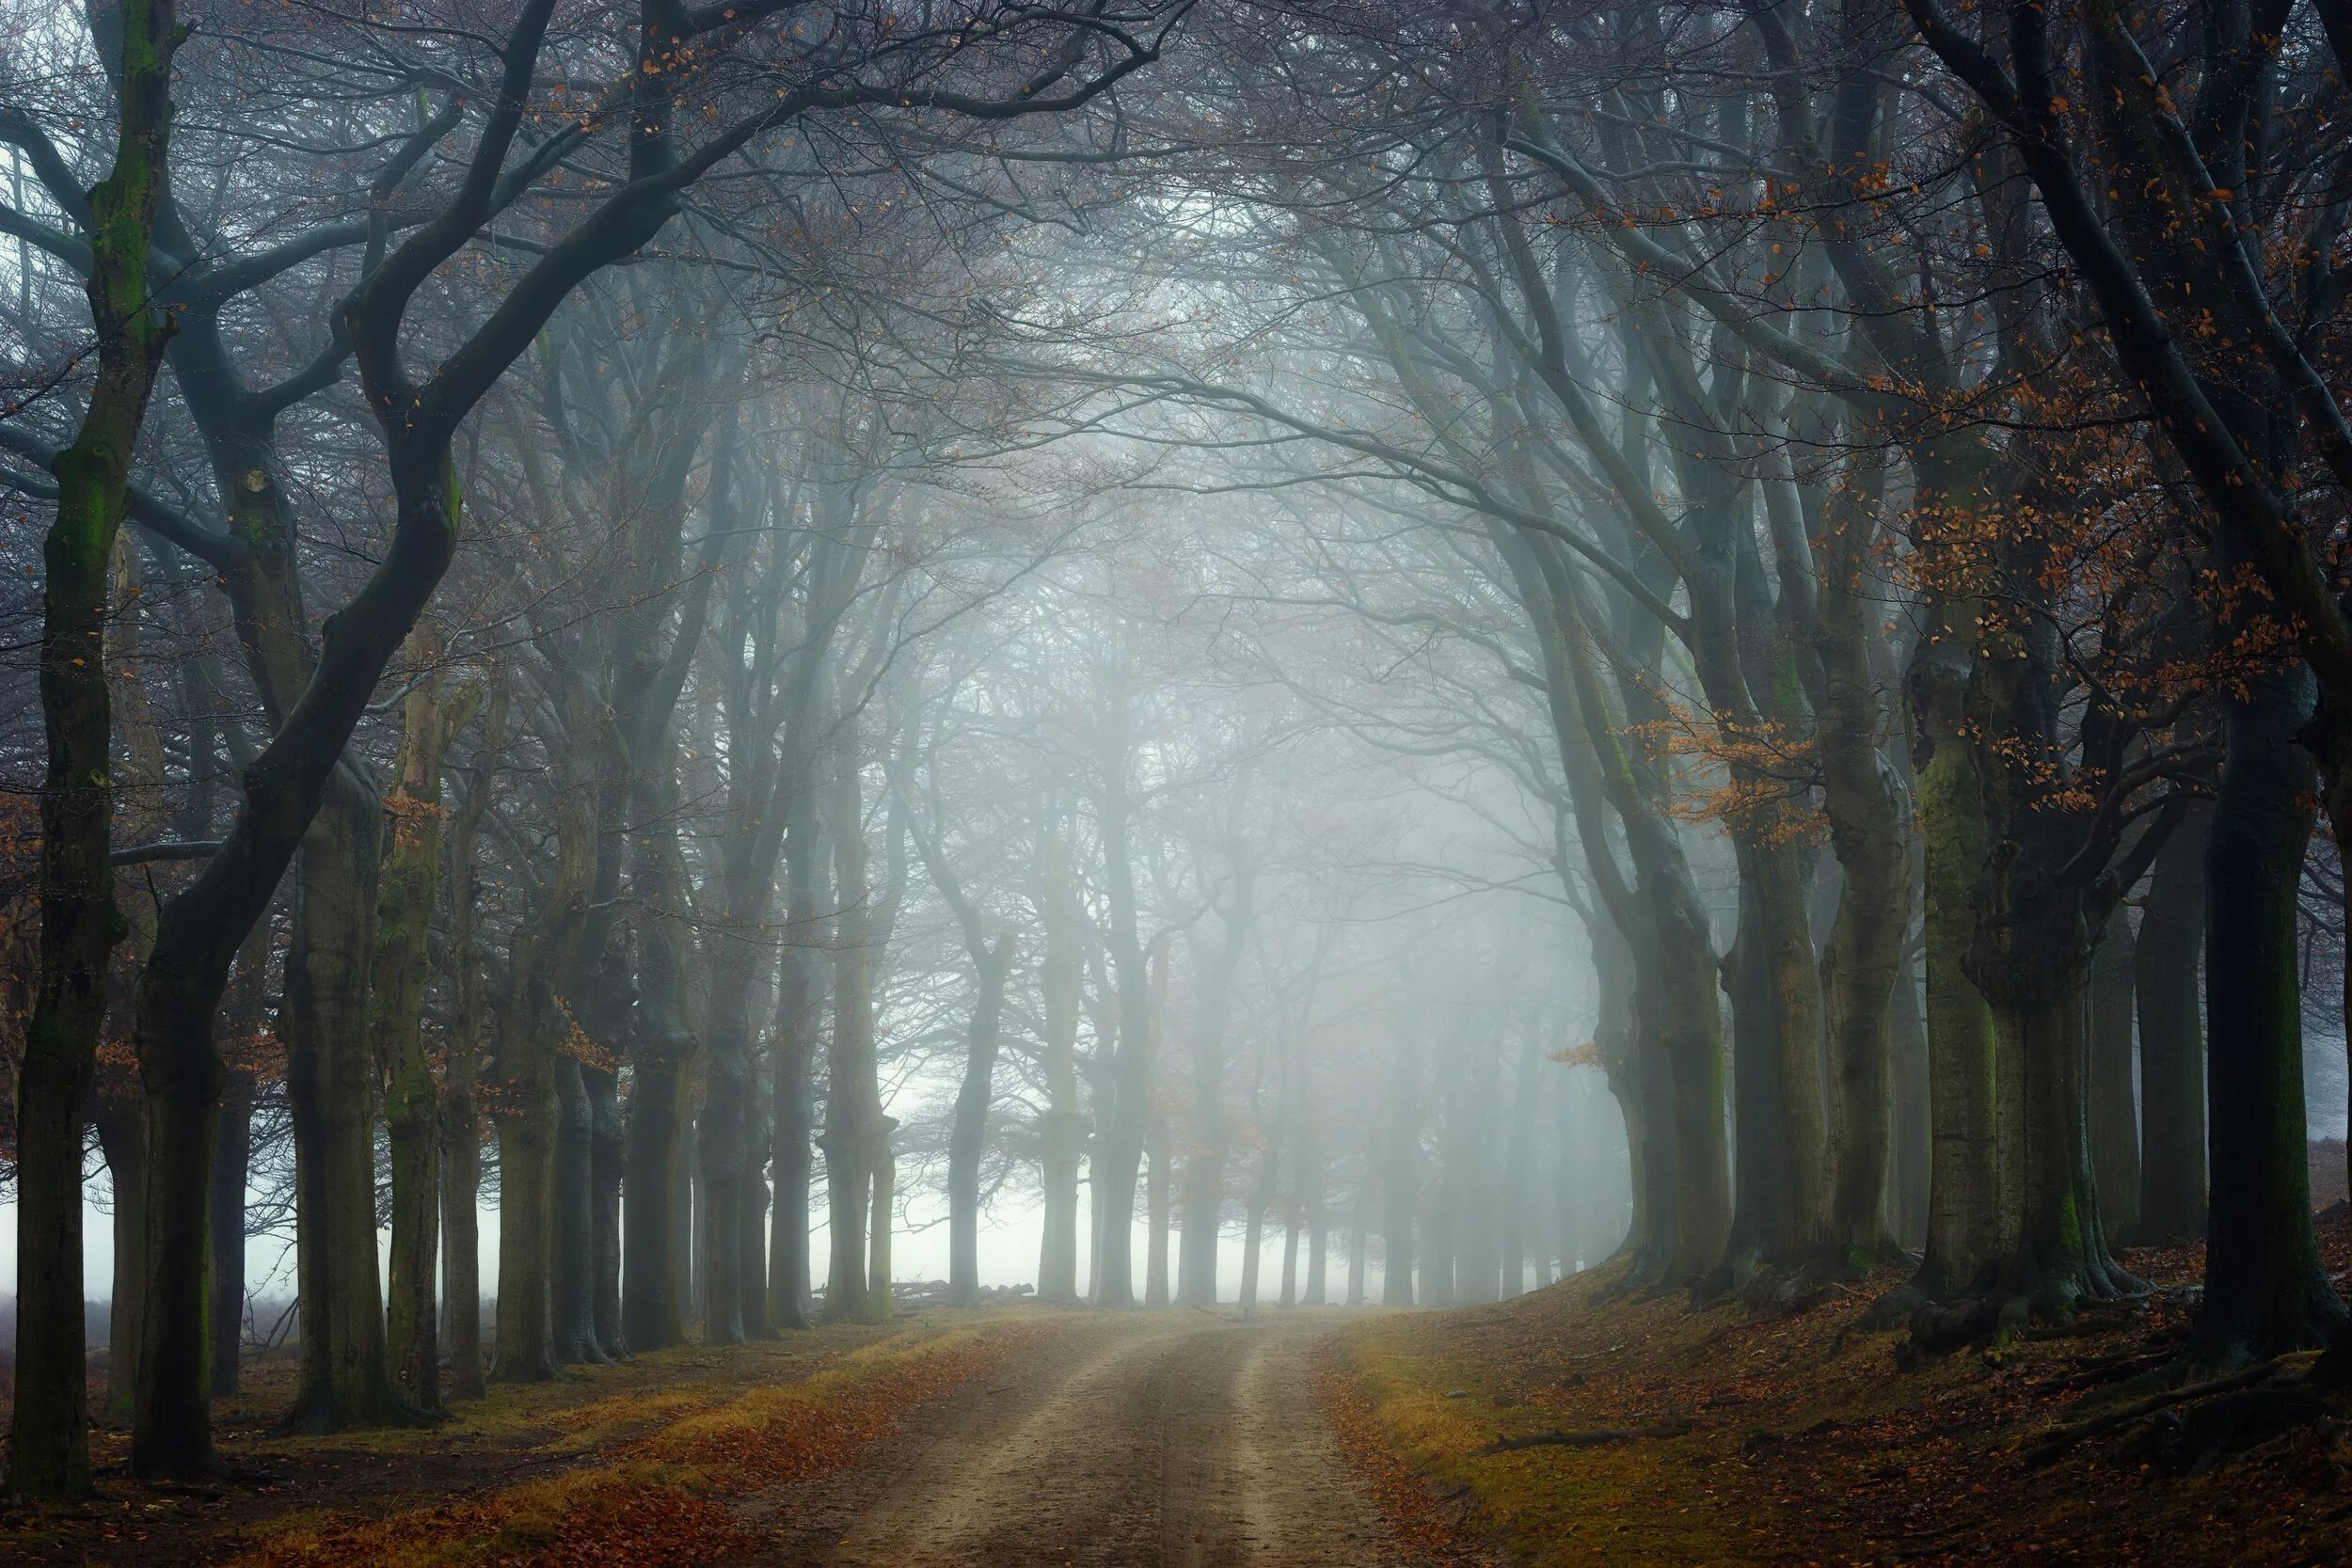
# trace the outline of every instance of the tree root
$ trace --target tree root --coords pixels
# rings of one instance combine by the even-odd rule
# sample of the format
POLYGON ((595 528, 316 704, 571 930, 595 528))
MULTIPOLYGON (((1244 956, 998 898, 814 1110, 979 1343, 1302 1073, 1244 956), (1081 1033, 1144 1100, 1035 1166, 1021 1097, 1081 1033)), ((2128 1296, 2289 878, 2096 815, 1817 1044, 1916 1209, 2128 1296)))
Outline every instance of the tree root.
MULTIPOLYGON (((2026 1448, 2021 1454, 2027 1465, 2045 1466, 2082 1442, 2121 1429, 2144 1418, 2177 1405, 2253 1387, 2276 1376, 2281 1368, 2275 1359, 2225 1376, 2154 1394, 2100 1416, 2051 1429, 2026 1448)), ((2318 1394, 2304 1388, 2314 1402, 2318 1394)))
POLYGON ((1553 1431, 1511 1437, 1498 1435, 1494 1442, 1472 1452, 1480 1456, 1549 1446, 1595 1447, 1630 1441, 1662 1439, 1687 1434, 1695 1424, 1687 1418, 1680 1417, 1637 1428, 1553 1431))

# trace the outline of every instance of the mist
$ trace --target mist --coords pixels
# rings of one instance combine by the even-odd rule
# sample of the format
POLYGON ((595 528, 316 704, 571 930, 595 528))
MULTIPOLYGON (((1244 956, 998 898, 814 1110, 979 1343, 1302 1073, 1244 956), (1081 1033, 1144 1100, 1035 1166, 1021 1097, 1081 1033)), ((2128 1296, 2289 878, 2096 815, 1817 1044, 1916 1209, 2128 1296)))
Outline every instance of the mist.
POLYGON ((2298 1511, 2346 1459, 2345 814, 2352 811, 2344 28, 2334 8, 1515 4, 565 0, 0 5, 0 1292, 9 1299, 8 1488, 56 1560, 131 1560, 91 1511, 154 1496, 180 1560, 293 1550, 280 1481, 318 1481, 317 1561, 515 1549, 544 1562, 1723 1560, 1726 1539, 1810 1560, 2043 1550, 2122 1474, 2149 1542, 2260 1505, 2247 1550, 2316 1560, 2343 1528, 2298 1511), (2027 1509, 2008 1431, 2073 1500, 2027 1509))

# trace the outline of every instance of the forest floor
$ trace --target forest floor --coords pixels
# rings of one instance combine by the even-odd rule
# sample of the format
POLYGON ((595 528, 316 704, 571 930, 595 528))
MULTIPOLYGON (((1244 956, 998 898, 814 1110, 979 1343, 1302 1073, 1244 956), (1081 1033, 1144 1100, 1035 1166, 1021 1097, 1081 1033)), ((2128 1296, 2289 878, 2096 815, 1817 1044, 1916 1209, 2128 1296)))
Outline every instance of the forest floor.
POLYGON ((121 1477, 126 1440, 110 1430, 95 1434, 103 1497, 81 1507, 0 1512, 0 1564, 237 1564, 246 1568, 443 1568, 736 1565, 745 1568, 987 1565, 1254 1565, 1258 1568, 1389 1568, 1457 1560, 1423 1519, 1397 1513, 1376 1472, 1351 1464, 1335 1439, 1328 1401, 1349 1397, 1316 1361, 1342 1311, 1104 1313, 1020 1307, 916 1313, 884 1329, 839 1326, 741 1347, 659 1353, 534 1386, 496 1387, 439 1428, 287 1438, 269 1429, 292 1396, 289 1367, 265 1362, 220 1412, 219 1449, 246 1480, 205 1488, 147 1489, 121 1477))
MULTIPOLYGON (((2352 1561, 2352 1409, 2336 1394, 2322 1417, 2239 1433, 2242 1446, 2213 1458, 2212 1424, 2179 1405, 2072 1445, 2054 1458, 2037 1450, 2050 1433, 2147 1398, 2185 1336, 2202 1248, 2125 1254, 2125 1264, 2164 1290, 2142 1310, 2088 1315, 2073 1330, 1906 1368, 1900 1331, 1869 1328, 1870 1307, 1903 1275, 1891 1267, 1855 1285, 1829 1288, 1797 1311, 1767 1315, 1732 1304, 1692 1312, 1680 1295, 1629 1293, 1613 1265, 1493 1307, 1369 1318, 1342 1330, 1319 1352, 1344 1389, 1342 1428, 1351 1450, 1410 1470, 1422 1500, 1398 1493, 1453 1536, 1529 1564, 1867 1563, 2343 1564, 2352 1561), (1572 1433, 1572 1442, 1499 1449, 1504 1439, 1572 1433)), ((2342 1290, 2352 1268, 2352 1220, 2340 1205, 2322 1220, 2322 1255, 2342 1290)))
MULTIPOLYGON (((1422 1313, 1328 1309, 1106 1314, 1031 1307, 919 1312, 883 1328, 837 1326, 742 1347, 658 1353, 468 1402, 442 1427, 295 1439, 269 1430, 292 1396, 290 1366, 264 1362, 220 1412, 220 1448, 245 1477, 213 1488, 149 1489, 122 1478, 123 1438, 101 1432, 102 1499, 66 1510, 0 1512, 0 1564, 240 1564, 246 1568, 562 1568, 734 1565, 738 1568, 1475 1568, 1485 1564, 1986 1563, 2342 1564, 2352 1560, 2352 1413, 2338 1408, 2198 1465, 2199 1424, 2176 1408, 2038 1458, 2046 1433, 2146 1392, 2134 1379, 2169 1360, 2185 1328, 2196 1249, 2127 1257, 2167 1292, 2072 1332, 1905 1367, 1899 1332, 1870 1329, 1869 1307, 1900 1275, 1893 1269, 1777 1314, 1628 1291, 1613 1267, 1497 1306, 1422 1313), (1578 1442, 1497 1450, 1497 1441, 1549 1433, 1578 1442)), ((2338 1210, 2322 1227, 2329 1271, 2352 1273, 2352 1219, 2338 1210)))

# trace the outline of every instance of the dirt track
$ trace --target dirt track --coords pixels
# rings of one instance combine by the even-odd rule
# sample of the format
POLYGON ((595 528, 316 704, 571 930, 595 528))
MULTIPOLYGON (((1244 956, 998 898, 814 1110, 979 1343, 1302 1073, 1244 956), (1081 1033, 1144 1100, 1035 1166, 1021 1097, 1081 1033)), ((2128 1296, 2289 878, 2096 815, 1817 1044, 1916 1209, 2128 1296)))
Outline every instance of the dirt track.
POLYGON ((766 1493, 746 1511, 784 1531, 785 1544, 758 1560, 763 1564, 847 1568, 1028 1568, 1032 1565, 1112 1568, 1403 1568, 1406 1564, 1355 1472, 1337 1451, 1308 1385, 1307 1349, 1335 1318, 1324 1313, 1264 1314, 1247 1322, 1189 1311, 1104 1318, 1083 1317, 913 1423, 852 1473, 766 1493))

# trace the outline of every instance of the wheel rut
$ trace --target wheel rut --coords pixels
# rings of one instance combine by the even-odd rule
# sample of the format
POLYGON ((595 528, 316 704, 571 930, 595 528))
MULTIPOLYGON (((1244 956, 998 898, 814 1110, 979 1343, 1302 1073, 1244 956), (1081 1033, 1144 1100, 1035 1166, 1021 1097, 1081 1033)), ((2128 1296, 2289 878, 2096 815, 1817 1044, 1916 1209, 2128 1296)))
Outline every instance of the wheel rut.
POLYGON ((1361 1481, 1339 1451, 1312 1394, 1306 1359, 1311 1342, 1335 1322, 1333 1314, 1281 1314, 1239 1320, 1192 1311, 1073 1318, 1069 1325, 909 1424, 853 1472, 764 1493, 745 1512, 775 1530, 777 1543, 757 1563, 856 1568, 1400 1568, 1415 1560, 1400 1551, 1361 1481))

